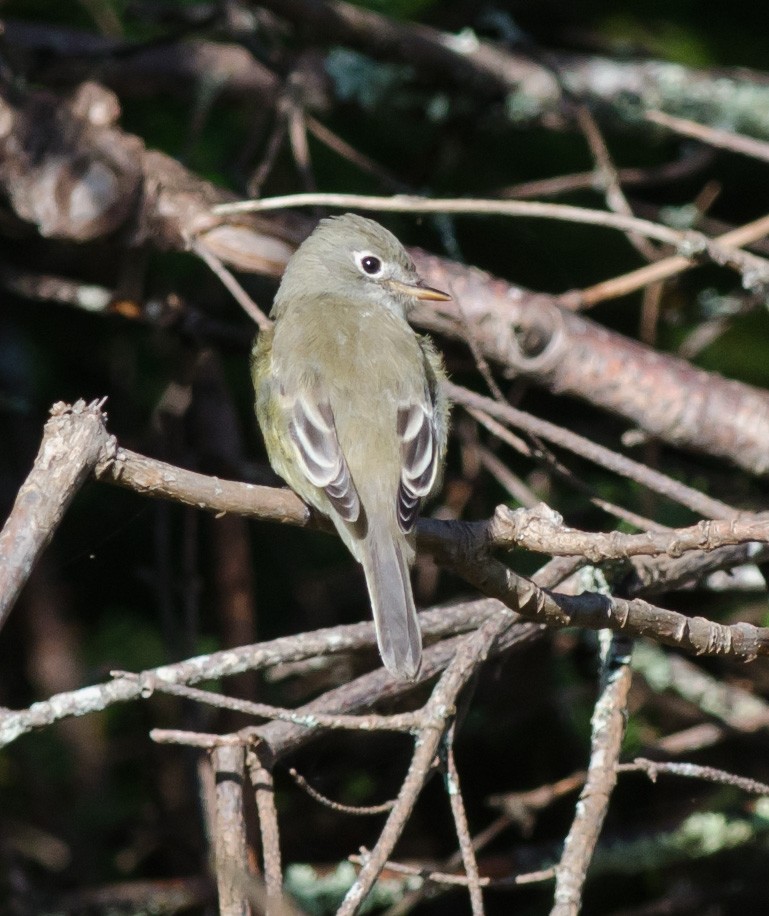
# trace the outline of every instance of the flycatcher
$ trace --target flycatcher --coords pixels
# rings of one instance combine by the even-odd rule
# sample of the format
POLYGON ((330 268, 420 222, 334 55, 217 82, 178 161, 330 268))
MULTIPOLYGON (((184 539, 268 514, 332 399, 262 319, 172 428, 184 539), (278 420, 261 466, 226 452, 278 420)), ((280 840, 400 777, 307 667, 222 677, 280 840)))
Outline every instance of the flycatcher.
POLYGON ((422 283, 411 259, 395 236, 376 222, 353 214, 324 219, 289 260, 272 308, 273 328, 259 333, 251 358, 257 414, 272 467, 301 498, 328 516, 365 573, 382 661, 393 676, 415 679, 421 664, 421 636, 408 573, 414 558, 414 529, 421 504, 440 484, 448 433, 449 404, 440 387, 444 374, 442 360, 429 339, 415 334, 405 318, 415 299, 447 300, 451 297, 422 283))

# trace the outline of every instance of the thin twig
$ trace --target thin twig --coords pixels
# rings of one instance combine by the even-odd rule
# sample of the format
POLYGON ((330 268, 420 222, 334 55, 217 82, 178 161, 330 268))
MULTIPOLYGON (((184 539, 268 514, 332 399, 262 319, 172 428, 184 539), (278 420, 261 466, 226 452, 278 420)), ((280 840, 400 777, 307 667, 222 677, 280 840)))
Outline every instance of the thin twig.
POLYGON ((483 916, 484 908, 478 866, 468 824, 453 748, 456 723, 452 723, 444 738, 445 780, 461 854, 467 879, 471 906, 472 916, 483 916))
MULTIPOLYGON (((369 714, 361 716, 330 715, 316 714, 307 716, 290 709, 271 706, 192 687, 181 684, 166 684, 156 678, 152 683, 145 679, 144 686, 145 695, 150 691, 175 695, 212 706, 266 719, 284 721, 310 729, 316 728, 373 731, 379 730, 410 733, 419 728, 423 721, 419 712, 395 714, 390 716, 369 714)), ((130 677, 130 673, 118 672, 120 677, 130 677)))
POLYGON ((454 709, 460 691, 486 656, 495 640, 511 622, 499 616, 484 623, 478 631, 470 636, 455 656, 436 685, 424 709, 424 713, 433 721, 421 731, 415 743, 415 749, 408 772, 403 782, 395 805, 390 814, 373 851, 361 870, 338 911, 338 916, 350 916, 357 912, 387 861, 411 813, 428 774, 454 709))
POLYGON ((617 765, 616 772, 626 772, 643 771, 655 783, 659 774, 667 774, 697 779, 738 788, 749 793, 765 796, 769 794, 769 788, 768 784, 712 767, 683 762, 665 762, 655 761, 644 758, 636 758, 634 761, 617 765))
POLYGON ((219 204, 212 209, 218 216, 247 212, 259 212, 303 206, 322 206, 345 209, 351 207, 378 212, 439 213, 489 215, 549 219, 603 227, 633 233, 668 244, 685 252, 684 257, 706 256, 716 263, 735 268, 743 274, 743 279, 756 286, 769 284, 769 261, 693 230, 681 231, 632 216, 567 205, 533 201, 506 201, 467 198, 435 199, 406 195, 387 197, 334 193, 286 194, 278 197, 219 204))
POLYGON ((472 323, 469 319, 462 305, 462 297, 456 294, 452 288, 451 293, 455 302, 465 330, 466 340, 471 352, 478 371, 488 387, 489 391, 496 400, 504 403, 506 400, 494 376, 478 342, 472 323))
POLYGON ((652 642, 640 641, 636 647, 633 659, 634 670, 641 674, 655 692, 671 691, 697 707, 710 719, 715 718, 727 725, 732 732, 752 733, 769 725, 769 703, 762 697, 737 684, 731 683, 708 672, 691 660, 674 653, 668 653, 652 642))
MULTIPOLYGON (((334 714, 361 712, 383 702, 391 703, 407 696, 414 689, 412 683, 393 679, 382 667, 329 690, 298 709, 297 713, 308 714, 319 712, 334 714)), ((320 734, 317 730, 309 730, 303 727, 277 721, 257 726, 250 726, 240 730, 241 739, 248 742, 263 741, 276 759, 305 746, 320 734)), ((441 673, 474 635, 468 634, 451 638, 426 647, 423 653, 423 661, 418 677, 419 683, 428 683, 441 673)), ((517 621, 499 637, 492 651, 501 653, 520 650, 542 636, 542 628, 517 621)))
POLYGON ((394 808, 395 800, 390 800, 379 805, 363 806, 353 806, 334 801, 321 793, 307 782, 294 768, 290 768, 288 772, 298 786, 306 792, 312 799, 334 811, 357 816, 368 816, 386 813, 394 808))
POLYGON ((281 99, 275 107, 276 113, 276 120, 267 143, 261 162, 247 182, 247 191, 255 197, 259 196, 262 187, 273 168, 288 130, 288 122, 285 99, 281 99))
POLYGON ((386 187, 394 191, 404 191, 404 183, 398 178, 374 160, 362 153, 321 122, 312 116, 306 115, 306 127, 316 139, 361 170, 375 177, 386 187))
POLYGON ((709 145, 751 157, 769 163, 769 143, 747 136, 702 124, 691 120, 672 116, 659 110, 651 110, 644 113, 646 120, 672 130, 677 133, 703 142, 709 145))
POLYGON ((239 734, 216 734, 178 729, 171 729, 153 728, 149 733, 151 740, 159 744, 170 744, 209 750, 222 746, 233 746, 244 747, 247 743, 239 734))
MULTIPOLYGON (((448 873, 444 871, 438 871, 428 867, 422 867, 395 862, 388 860, 383 869, 399 874, 421 878, 425 882, 432 882, 442 884, 451 887, 469 887, 470 879, 465 875, 448 873)), ((370 857, 370 852, 362 847, 360 854, 348 856, 349 860, 356 864, 364 865, 370 857)), ((487 887, 492 883, 488 877, 478 878, 479 887, 487 887)))
MULTIPOLYGON (((650 531, 670 531, 668 527, 601 498, 597 496, 593 488, 575 475, 568 467, 558 460, 550 452, 531 446, 483 411, 468 407, 467 412, 497 438, 509 445, 521 454, 541 462, 546 469, 557 476, 579 492, 584 493, 593 504, 607 513, 641 530, 650 531)), ((496 470, 491 472, 502 482, 504 478, 498 477, 499 465, 495 465, 496 470)), ((534 497, 529 508, 537 504, 541 501, 534 497)), ((521 500, 523 506, 527 504, 521 500)))
MULTIPOLYGON (((361 623, 290 636, 249 646, 228 649, 135 674, 119 676, 108 682, 57 694, 24 710, 0 712, 0 747, 12 742, 21 735, 64 719, 103 710, 117 703, 140 699, 151 695, 157 682, 165 684, 190 684, 272 666, 277 664, 321 656, 328 653, 347 652, 376 646, 373 623, 361 623)), ((420 615, 421 628, 426 637, 448 635, 453 631, 473 629, 485 619, 499 612, 497 602, 483 600, 443 607, 420 615)), ((434 648, 441 657, 437 670, 424 664, 425 677, 432 676, 446 664, 446 659, 455 647, 450 639, 434 648)), ((381 682, 377 681, 379 695, 385 690, 385 685, 395 686, 397 695, 413 690, 415 685, 410 682, 396 682, 381 674, 381 682)), ((274 723, 310 735, 314 730, 291 723, 274 723)), ((316 708, 312 710, 297 710, 298 715, 310 711, 327 711, 316 708)))
MULTIPOLYGON (((658 261, 617 277, 607 280, 581 290, 566 293, 559 298, 562 305, 572 309, 589 308, 601 302, 629 294, 650 284, 664 280, 697 266, 697 262, 694 258, 678 254, 658 261)), ((745 246, 762 238, 769 233, 769 216, 765 216, 732 230, 717 237, 714 242, 720 245, 740 247, 745 246)))
POLYGON ((272 327, 272 322, 256 304, 231 272, 200 238, 190 240, 190 249, 202 259, 219 278, 238 303, 262 331, 272 327))
MULTIPOLYGON (((634 215, 621 186, 617 170, 612 160, 606 143, 595 119, 587 105, 582 102, 577 101, 573 106, 577 123, 587 142, 596 165, 597 176, 604 188, 604 195, 608 207, 615 212, 630 216, 634 215)), ((628 240, 645 259, 651 261, 657 260, 658 253, 655 247, 644 238, 636 233, 628 233, 628 240)))
POLYGON ((524 481, 511 471, 500 458, 485 446, 478 446, 478 455, 483 466, 511 496, 515 500, 523 506, 531 509, 541 501, 536 494, 528 487, 524 481))
MULTIPOLYGON (((683 159, 645 168, 619 168, 617 173, 620 184, 628 186, 643 186, 673 183, 689 178, 712 163, 713 151, 702 149, 688 155, 683 159)), ((601 175, 595 169, 588 171, 561 175, 519 183, 501 188, 492 196, 497 197, 527 199, 543 197, 550 197, 581 190, 599 190, 601 175)))
POLYGON ((304 114, 302 107, 292 100, 289 104, 288 111, 288 137, 295 164, 299 173, 302 183, 306 191, 311 193, 317 189, 313 173, 304 114))
POLYGON ((266 916, 273 916, 280 913, 282 908, 282 889, 283 881, 282 872, 280 838, 275 798, 275 792, 272 772, 262 761, 258 746, 247 749, 246 762, 249 772, 249 776, 255 795, 262 845, 263 868, 266 896, 266 916))
POLYGON ((444 386, 451 400, 455 403, 483 411, 500 420, 573 452, 599 465, 639 483, 677 502, 706 517, 719 518, 729 518, 738 514, 736 509, 691 488, 663 474, 570 431, 517 409, 508 404, 502 404, 449 382, 444 386))
MULTIPOLYGON (((404 916, 409 913, 420 903, 426 899, 432 899, 440 890, 427 884, 423 884, 420 888, 408 892, 385 912, 384 916, 404 916)), ((501 832, 510 827, 511 820, 504 814, 496 818, 473 838, 473 850, 477 853, 498 837, 501 832)), ((442 874, 452 873, 462 865, 462 855, 460 851, 455 851, 442 865, 442 874)), ((479 883, 483 886, 493 883, 488 878, 480 878, 479 883)), ((467 877, 456 875, 457 880, 466 883, 467 877)), ((429 876, 423 876, 428 882, 429 876)))
POLYGON ((696 752, 713 746, 733 735, 732 730, 722 725, 710 722, 704 722, 664 736, 654 743, 654 749, 668 755, 681 755, 687 753, 696 752))
POLYGON ((576 916, 581 906, 582 892, 588 868, 594 852, 616 780, 616 763, 620 753, 626 720, 627 698, 631 681, 629 648, 626 639, 608 634, 600 634, 604 645, 603 655, 602 688, 592 716, 591 756, 585 785, 580 795, 571 829, 565 840, 561 859, 556 869, 556 883, 551 916, 576 916))
MULTIPOLYGON (((421 878, 425 882, 431 882, 452 887, 458 886, 465 887, 469 886, 470 881, 466 876, 387 860, 385 869, 392 872, 421 878)), ((513 885, 526 885, 551 880, 555 874, 554 867, 542 870, 515 875, 501 879, 494 879, 487 877, 478 877, 478 887, 509 887, 513 885)), ((351 862, 362 865, 366 862, 370 854, 363 848, 360 855, 352 855, 348 857, 351 862)), ((397 905, 386 912, 386 916, 396 916, 396 913, 404 913, 397 905)))

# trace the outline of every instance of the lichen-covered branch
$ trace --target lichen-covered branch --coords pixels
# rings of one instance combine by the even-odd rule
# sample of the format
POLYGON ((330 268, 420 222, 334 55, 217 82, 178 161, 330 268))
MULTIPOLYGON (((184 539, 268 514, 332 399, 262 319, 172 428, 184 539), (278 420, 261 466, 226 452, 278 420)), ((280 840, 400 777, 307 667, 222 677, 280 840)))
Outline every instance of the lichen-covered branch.
POLYGON ((576 806, 574 819, 565 841, 562 855, 556 871, 556 883, 551 916, 577 916, 582 904, 582 890, 616 781, 616 765, 619 757, 627 719, 627 699, 631 681, 630 653, 626 639, 609 634, 599 634, 603 644, 601 690, 592 715, 591 753, 585 783, 576 806))

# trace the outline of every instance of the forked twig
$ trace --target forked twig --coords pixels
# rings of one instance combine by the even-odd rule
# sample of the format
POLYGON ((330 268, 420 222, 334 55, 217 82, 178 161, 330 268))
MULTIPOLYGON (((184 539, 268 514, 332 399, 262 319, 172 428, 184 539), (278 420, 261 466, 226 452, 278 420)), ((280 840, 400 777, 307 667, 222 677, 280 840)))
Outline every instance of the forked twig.
MULTIPOLYGON (((562 305, 569 308, 588 308, 601 302, 629 294, 650 284, 664 280, 697 266, 697 261, 693 258, 682 255, 673 255, 653 263, 578 291, 569 292, 558 298, 562 305)), ((742 247, 759 240, 769 233, 769 216, 763 216, 758 219, 718 236, 714 241, 722 245, 742 247)))
MULTIPOLYGON (((622 189, 617 170, 611 157, 605 140, 589 107, 584 102, 576 101, 573 105, 576 121, 588 144, 596 166, 596 176, 603 186, 604 196, 608 207, 615 212, 633 216, 633 212, 622 189)), ((654 246, 646 239, 635 233, 628 233, 628 240, 645 259, 652 261, 657 259, 658 253, 654 246)))
POLYGON ((404 828, 424 784, 454 712, 456 701, 461 690, 486 656, 494 641, 511 623, 500 616, 486 622, 464 642, 436 685, 423 711, 429 722, 420 731, 415 742, 415 749, 408 772, 402 784, 399 795, 375 846, 362 868, 338 911, 338 916, 351 916, 356 913, 382 870, 404 828))

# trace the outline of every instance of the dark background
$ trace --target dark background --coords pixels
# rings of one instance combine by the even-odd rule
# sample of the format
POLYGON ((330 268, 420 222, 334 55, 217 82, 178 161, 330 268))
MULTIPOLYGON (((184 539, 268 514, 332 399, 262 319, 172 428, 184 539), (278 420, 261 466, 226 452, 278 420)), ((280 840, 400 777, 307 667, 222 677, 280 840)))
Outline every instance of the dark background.
MULTIPOLYGON (((235 644, 361 619, 369 613, 361 574, 339 543, 326 535, 221 519, 92 483, 79 494, 0 637, 0 704, 20 708, 53 693, 103 680, 112 669, 138 670, 235 644), (245 619, 233 615, 232 593, 239 588, 248 611, 245 619), (227 555, 245 558, 245 566, 224 572, 227 555)), ((9 233, 0 236, 0 267, 7 264, 110 287, 138 274, 143 302, 175 296, 211 320, 198 331, 169 329, 0 292, 0 506, 4 518, 33 459, 48 411, 53 402, 108 397, 109 428, 124 446, 195 470, 274 484, 255 423, 247 364, 250 324, 213 275, 195 257, 149 251, 129 256, 115 240, 80 246, 9 233), (167 408, 172 383, 191 393, 190 406, 179 416, 167 408)), ((157 697, 24 737, 0 755, 0 910, 15 913, 81 911, 65 895, 113 882, 190 878, 206 872, 207 852, 196 786, 197 753, 153 745, 147 733, 154 726, 217 730, 240 724, 169 698, 157 697)), ((596 667, 594 639, 571 631, 484 668, 459 734, 457 752, 473 832, 492 821, 489 795, 538 787, 586 764, 596 667)), ((698 2, 489 3, 383 0, 370 8, 453 31, 469 27, 492 39, 511 37, 535 54, 547 50, 666 60, 697 68, 748 67, 768 71, 769 6, 753 3, 706 5, 698 2)), ((629 854, 625 874, 612 867, 588 882, 584 913, 764 913, 767 829, 744 796, 730 788, 623 776, 603 830, 606 844, 657 843, 696 811, 752 823, 750 839, 733 849, 649 869, 629 854), (647 903, 680 900, 679 909, 642 909, 647 903)), ((441 196, 494 196, 503 186, 592 168, 590 153, 578 132, 531 125, 515 128, 466 98, 449 119, 431 123, 417 106, 365 108, 337 99, 315 116, 411 188, 441 196)), ((382 817, 352 818, 319 806, 293 785, 285 770, 291 764, 322 792, 347 804, 373 804, 394 796, 406 769, 410 743, 392 736, 333 734, 310 746, 276 771, 285 863, 308 862, 328 868, 378 837, 382 817)), ((405 242, 457 256, 531 289, 560 293, 637 267, 638 257, 620 234, 552 222, 458 219, 451 222, 388 216, 384 221, 405 242)), ((263 153, 273 122, 248 99, 216 101, 195 126, 206 87, 190 85, 188 95, 121 93, 122 126, 211 180, 241 193, 263 153)), ((728 153, 715 153, 704 169, 677 183, 628 190, 631 201, 661 219, 659 208, 689 205, 709 182, 721 191, 707 214, 735 226, 769 208, 767 166, 728 153)), ((191 4, 108 2, 26 2, 0 5, 0 15, 93 31, 115 18, 126 40, 146 42, 187 26, 191 4)), ((710 267, 668 284, 655 344, 671 351, 728 296, 742 296, 735 275, 710 267)), ((730 320, 727 331, 695 358, 699 365, 765 388, 769 382, 769 320, 762 306, 730 320)), ((574 794, 545 810, 527 836, 511 827, 484 854, 485 868, 498 875, 540 867, 554 856, 573 816, 574 794)), ((764 505, 765 484, 708 460, 656 447, 639 456, 731 503, 764 505)), ((456 844, 445 794, 438 778, 429 784, 397 853, 400 859, 436 860, 451 854, 456 844)), ((655 692, 639 678, 632 696, 626 755, 702 717, 684 700, 655 692)), ((506 390, 523 407, 614 447, 625 425, 593 409, 506 380, 506 390)), ((470 447, 451 445, 445 500, 459 500, 465 518, 484 518, 507 496, 495 482, 475 468, 470 447)), ((687 143, 663 132, 601 123, 617 166, 650 166, 676 159, 687 143)), ((610 522, 580 496, 513 454, 503 458, 575 527, 609 528, 610 522)), ((603 472, 569 459, 603 496, 671 525, 688 524, 692 517, 603 472)), ((690 759, 768 780, 766 735, 761 732, 734 737, 690 759)), ((697 593, 660 603, 717 619, 766 623, 765 597, 697 593)), ((312 168, 319 189, 380 193, 382 185, 310 137, 312 168)), ((549 911, 550 885, 486 894, 490 913, 540 914, 549 911)), ((290 677, 275 684, 247 677, 237 689, 270 702, 294 705, 324 684, 290 677)), ((593 317, 632 336, 638 335, 640 295, 602 306, 593 317)), ((291 155, 285 144, 262 190, 265 196, 303 189, 291 155)), ((434 583, 425 572, 417 581, 423 605, 469 594, 467 586, 443 573, 434 583)), ((702 665, 716 676, 767 689, 765 664, 744 668, 710 660, 702 665)), ((454 379, 480 387, 467 349, 451 344, 444 349, 454 379)), ((36 88, 47 62, 33 59, 20 70, 0 46, 6 77, 36 88)), ((464 894, 452 891, 421 912, 467 913, 464 894)), ((248 289, 267 310, 275 284, 249 278, 248 289)), ((603 207, 601 195, 583 191, 560 200, 603 207)), ((289 59, 296 42, 289 27, 279 39, 278 57, 289 59)), ((517 571, 533 571, 541 559, 523 555, 512 558, 517 571)), ((191 34, 226 41, 212 25, 191 34)), ((459 416, 456 431, 477 435, 459 416)))

